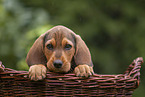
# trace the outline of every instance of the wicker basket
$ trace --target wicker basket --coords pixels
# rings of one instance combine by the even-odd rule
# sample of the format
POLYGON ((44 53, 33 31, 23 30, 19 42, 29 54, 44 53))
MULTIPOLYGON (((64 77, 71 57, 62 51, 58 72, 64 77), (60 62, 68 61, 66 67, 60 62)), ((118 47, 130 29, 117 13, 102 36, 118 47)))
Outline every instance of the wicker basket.
POLYGON ((12 69, 6 68, 3 67, 1 62, 0 75, 0 97, 5 97, 3 96, 11 97, 16 96, 14 97, 21 96, 35 97, 48 96, 54 97, 58 96, 61 97, 68 96, 66 97, 74 96, 72 97, 79 96, 83 96, 81 97, 90 96, 95 96, 93 97, 100 96, 107 96, 111 97, 118 96, 120 97, 125 96, 132 96, 133 91, 139 86, 141 64, 143 63, 143 59, 140 57, 133 61, 132 63, 124 74, 114 75, 101 75, 96 74, 93 76, 87 79, 77 77, 76 78, 74 74, 60 74, 49 72, 48 71, 46 80, 34 82, 36 81, 30 81, 28 77, 28 72, 26 71, 17 71, 12 69))

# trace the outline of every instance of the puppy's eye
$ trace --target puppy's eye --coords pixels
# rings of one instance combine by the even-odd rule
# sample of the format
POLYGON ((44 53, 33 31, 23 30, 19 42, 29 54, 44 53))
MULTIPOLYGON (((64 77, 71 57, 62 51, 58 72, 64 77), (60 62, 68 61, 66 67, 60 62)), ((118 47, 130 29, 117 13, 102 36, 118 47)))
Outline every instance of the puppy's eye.
POLYGON ((52 44, 48 44, 47 47, 50 51, 51 50, 53 49, 53 45, 52 44))
POLYGON ((66 49, 64 50, 69 50, 73 47, 69 44, 66 44, 64 48, 66 49))

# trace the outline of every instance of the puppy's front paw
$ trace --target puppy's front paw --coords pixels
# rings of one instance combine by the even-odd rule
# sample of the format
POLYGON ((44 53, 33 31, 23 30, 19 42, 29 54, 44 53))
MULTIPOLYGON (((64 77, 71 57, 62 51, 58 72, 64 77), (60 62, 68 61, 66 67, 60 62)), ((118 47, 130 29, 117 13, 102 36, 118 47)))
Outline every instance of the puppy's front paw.
POLYGON ((79 65, 75 68, 74 73, 77 75, 75 76, 85 77, 89 77, 94 74, 93 67, 91 67, 85 64, 86 65, 79 65))
POLYGON ((29 69, 29 77, 30 79, 35 81, 44 79, 46 76, 46 72, 47 70, 45 66, 41 64, 37 65, 32 65, 29 69))

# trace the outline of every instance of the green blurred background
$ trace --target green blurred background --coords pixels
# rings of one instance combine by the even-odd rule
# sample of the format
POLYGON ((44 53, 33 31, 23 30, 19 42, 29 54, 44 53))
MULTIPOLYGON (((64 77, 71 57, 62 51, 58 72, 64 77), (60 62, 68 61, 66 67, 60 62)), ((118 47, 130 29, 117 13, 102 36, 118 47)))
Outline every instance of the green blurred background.
MULTIPOLYGON (((76 33, 80 35, 86 43, 90 50, 92 55, 92 59, 95 66, 94 68, 96 73, 103 74, 116 74, 123 73, 129 65, 135 58, 140 57, 145 57, 145 0, 1 0, 0 3, 0 59, 6 67, 18 70, 28 70, 28 67, 25 62, 25 59, 28 52, 33 43, 40 35, 54 26, 59 25, 63 25, 71 29, 76 33)), ((145 73, 145 66, 142 66, 141 73, 141 83, 138 89, 134 93, 133 97, 144 97, 145 93, 145 77, 144 79, 145 73)))

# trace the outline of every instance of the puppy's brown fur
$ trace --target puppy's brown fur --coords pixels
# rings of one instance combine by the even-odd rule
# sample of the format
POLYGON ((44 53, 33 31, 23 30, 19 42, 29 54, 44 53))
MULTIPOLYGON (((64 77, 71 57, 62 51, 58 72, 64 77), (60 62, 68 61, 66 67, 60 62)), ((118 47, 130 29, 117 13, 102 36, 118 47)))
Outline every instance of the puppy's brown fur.
POLYGON ((77 76, 88 77, 94 73, 93 69, 93 65, 91 60, 91 56, 88 48, 84 42, 78 34, 77 36, 74 32, 67 28, 63 26, 56 26, 49 30, 45 33, 40 36, 35 42, 31 48, 27 56, 26 61, 27 63, 30 67, 29 72, 29 76, 31 80, 36 80, 34 81, 41 80, 46 77, 46 73, 47 67, 49 71, 62 73, 66 73, 74 71, 74 72, 76 75, 77 76))

